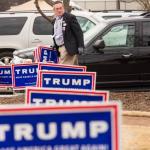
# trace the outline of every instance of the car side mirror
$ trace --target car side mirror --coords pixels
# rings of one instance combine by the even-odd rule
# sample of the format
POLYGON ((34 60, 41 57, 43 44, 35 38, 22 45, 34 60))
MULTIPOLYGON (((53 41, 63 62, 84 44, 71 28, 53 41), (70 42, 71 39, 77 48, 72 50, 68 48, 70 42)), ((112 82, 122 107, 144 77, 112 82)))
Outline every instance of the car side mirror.
POLYGON ((93 45, 94 48, 98 50, 103 49, 105 48, 105 44, 104 40, 97 40, 93 45))

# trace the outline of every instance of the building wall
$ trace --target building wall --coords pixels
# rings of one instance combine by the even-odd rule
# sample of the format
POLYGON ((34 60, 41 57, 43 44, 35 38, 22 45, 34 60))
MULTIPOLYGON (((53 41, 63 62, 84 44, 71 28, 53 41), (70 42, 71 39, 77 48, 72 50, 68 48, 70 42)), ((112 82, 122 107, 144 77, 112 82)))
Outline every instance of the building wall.
MULTIPOLYGON (((89 10, 89 9, 92 10, 98 11, 101 10, 116 10, 117 6, 116 8, 116 1, 118 0, 72 0, 76 3, 82 7, 89 10)), ((125 10, 140 10, 142 9, 140 5, 136 2, 127 3, 121 2, 120 5, 120 9, 125 10)))

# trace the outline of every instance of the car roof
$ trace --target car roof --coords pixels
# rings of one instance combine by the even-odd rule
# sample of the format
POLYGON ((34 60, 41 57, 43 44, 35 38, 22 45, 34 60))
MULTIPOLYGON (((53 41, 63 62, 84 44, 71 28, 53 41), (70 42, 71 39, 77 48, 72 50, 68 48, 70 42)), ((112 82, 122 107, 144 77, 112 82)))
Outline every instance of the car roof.
MULTIPOLYGON (((34 14, 38 15, 42 15, 37 11, 8 11, 4 12, 0 12, 0 17, 10 17, 14 16, 15 17, 25 17, 23 16, 29 17, 34 15, 34 14)), ((84 11, 72 10, 72 12, 70 12, 76 16, 79 16, 89 18, 89 20, 90 20, 96 24, 100 22, 97 20, 97 19, 93 17, 93 13, 92 12, 84 11)), ((47 15, 53 15, 53 11, 49 10, 43 10, 43 13, 47 15)))
POLYGON ((108 20, 107 22, 111 23, 118 22, 124 22, 137 21, 143 20, 150 21, 150 18, 146 18, 142 16, 138 16, 134 17, 129 17, 117 18, 108 20))
MULTIPOLYGON (((32 11, 10 11, 0 12, 1 17, 2 16, 13 15, 23 16, 24 15, 29 16, 35 14, 41 14, 37 11, 34 11, 30 10, 32 11)), ((92 12, 84 11, 73 10, 71 13, 77 15, 88 16, 86 17, 91 16, 94 14, 92 12)), ((42 10, 43 13, 50 14, 48 13, 53 14, 53 11, 49 10, 42 10)))
MULTIPOLYGON (((15 16, 21 16, 19 17, 23 16, 27 16, 27 17, 31 16, 35 14, 41 14, 37 11, 7 11, 3 12, 0 12, 0 17, 4 17, 15 16)), ((49 10, 45 10, 42 12, 47 13, 53 14, 52 13, 54 12, 49 10)))
POLYGON ((73 14, 76 16, 86 17, 87 18, 96 24, 98 24, 100 21, 94 17, 94 13, 93 12, 83 11, 72 11, 72 15, 73 14))
POLYGON ((113 11, 115 12, 98 12, 94 13, 102 16, 109 15, 111 15, 109 16, 114 15, 120 15, 133 14, 134 15, 135 14, 139 14, 139 15, 143 13, 144 13, 144 11, 142 12, 143 11, 139 12, 117 12, 113 11))
POLYGON ((78 15, 80 15, 91 16, 95 13, 87 11, 83 11, 73 10, 72 13, 78 15))

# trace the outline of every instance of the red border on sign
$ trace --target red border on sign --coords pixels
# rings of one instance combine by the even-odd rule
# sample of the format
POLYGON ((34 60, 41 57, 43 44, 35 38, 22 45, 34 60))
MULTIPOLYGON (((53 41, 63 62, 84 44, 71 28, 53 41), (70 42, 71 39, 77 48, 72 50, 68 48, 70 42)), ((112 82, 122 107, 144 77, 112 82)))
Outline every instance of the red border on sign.
POLYGON ((39 62, 39 47, 37 47, 36 50, 36 62, 39 62))
POLYGON ((37 57, 38 59, 37 58, 38 62, 40 62, 41 54, 41 47, 42 46, 38 47, 37 52, 37 57))
MULTIPOLYGON (((16 87, 16 91, 18 89, 19 91, 19 88, 22 89, 26 87, 27 86, 16 86, 15 83, 15 75, 14 70, 15 66, 26 66, 37 65, 38 67, 39 69, 39 67, 38 63, 32 63, 30 64, 12 64, 11 69, 12 67, 12 85, 15 89, 16 87)), ((38 76, 38 75, 37 74, 37 76, 38 76)), ((35 84, 35 86, 36 86, 36 85, 35 84)))
MULTIPOLYGON (((42 84, 43 74, 54 74, 59 75, 57 74, 61 75, 59 74, 66 75, 64 74, 71 75, 84 75, 88 76, 91 75, 92 77, 92 89, 90 90, 95 90, 96 82, 96 72, 75 72, 71 71, 65 72, 59 71, 55 72, 57 71, 46 71, 40 70, 39 73, 38 83, 37 81, 38 84, 37 85, 38 87, 42 87, 42 84)), ((86 88, 85 90, 87 90, 86 88)))
POLYGON ((56 66, 61 67, 62 66, 64 68, 74 68, 83 69, 84 72, 86 72, 87 68, 86 66, 82 66, 70 65, 57 64, 53 63, 49 63, 43 64, 45 63, 41 64, 43 63, 39 63, 39 70, 41 70, 41 68, 43 65, 46 66, 53 66, 58 67, 56 66))
POLYGON ((96 105, 88 106, 89 105, 83 106, 58 106, 60 107, 54 106, 55 107, 49 106, 44 106, 32 107, 28 107, 28 108, 25 106, 21 108, 20 107, 14 108, 6 108, 0 107, 0 115, 9 115, 7 114, 14 115, 12 114, 21 115, 30 113, 35 114, 35 113, 37 114, 46 112, 61 113, 61 111, 66 113, 68 110, 68 114, 70 112, 81 112, 85 111, 92 112, 99 111, 99 112, 103 111, 107 111, 109 110, 112 114, 113 119, 111 119, 111 124, 113 129, 112 132, 112 144, 113 150, 119 150, 120 141, 119 132, 120 128, 119 123, 120 123, 119 116, 119 106, 116 104, 104 104, 100 105, 96 105))
POLYGON ((36 54, 37 50, 36 48, 33 52, 34 60, 34 62, 37 62, 37 55, 36 54))
MULTIPOLYGON (((3 88, 8 87, 13 87, 13 85, 11 84, 0 84, 0 88, 2 88, 5 87, 3 88)), ((6 68, 10 67, 11 71, 12 74, 12 70, 11 65, 6 65, 4 66, 0 66, 0 68, 6 68)), ((13 79, 13 76, 12 77, 13 79)))
POLYGON ((26 87, 26 91, 25 102, 26 104, 30 104, 31 103, 30 99, 31 101, 31 96, 32 92, 39 93, 37 92, 48 93, 58 94, 56 93, 61 94, 66 94, 70 95, 74 94, 75 95, 77 94, 84 95, 82 94, 86 95, 90 95, 103 96, 103 102, 108 102, 109 98, 109 92, 107 91, 89 91, 73 90, 69 90, 59 89, 55 89, 39 88, 35 88, 31 87, 33 88, 28 87, 27 89, 26 87))

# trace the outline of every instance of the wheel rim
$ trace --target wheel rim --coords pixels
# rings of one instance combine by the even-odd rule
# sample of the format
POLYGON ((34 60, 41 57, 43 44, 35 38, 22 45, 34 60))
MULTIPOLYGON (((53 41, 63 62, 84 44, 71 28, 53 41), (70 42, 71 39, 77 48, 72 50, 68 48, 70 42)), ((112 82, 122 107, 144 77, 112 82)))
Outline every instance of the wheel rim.
POLYGON ((7 57, 9 56, 0 58, 0 61, 6 65, 9 65, 12 59, 12 57, 7 57))

